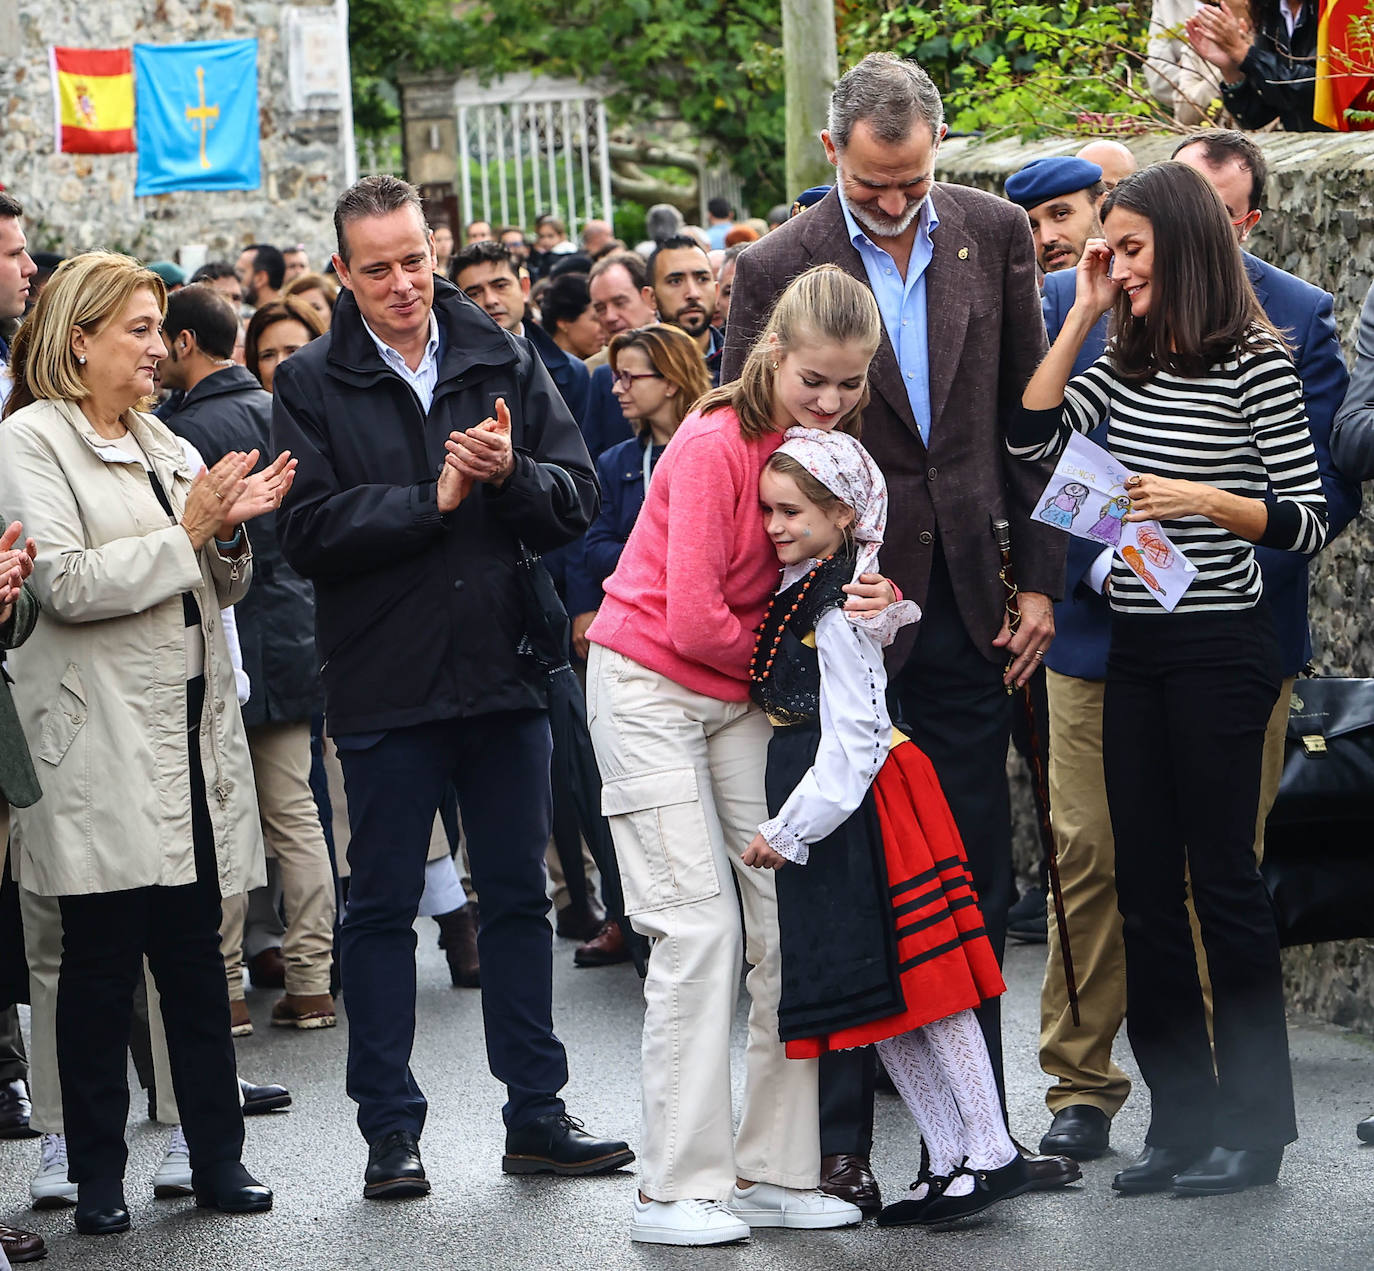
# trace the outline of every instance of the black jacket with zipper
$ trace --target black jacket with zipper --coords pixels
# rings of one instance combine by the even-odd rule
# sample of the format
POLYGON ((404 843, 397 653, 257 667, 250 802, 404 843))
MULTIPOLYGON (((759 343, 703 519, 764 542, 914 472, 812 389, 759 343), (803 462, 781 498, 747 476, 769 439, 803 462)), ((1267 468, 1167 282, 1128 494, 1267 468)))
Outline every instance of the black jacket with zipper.
POLYGON ((597 511, 598 497, 593 468, 578 428, 542 363, 525 341, 502 330, 450 283, 435 277, 434 312, 440 328, 439 374, 428 415, 410 386, 383 362, 349 290, 339 296, 330 331, 284 362, 274 375, 273 450, 289 449, 299 462, 295 483, 278 516, 280 542, 288 563, 315 583, 317 638, 330 734, 366 733, 500 711, 542 708, 546 703, 539 667, 517 650, 525 631, 524 594, 517 573, 520 541, 539 553, 580 537, 597 511), (449 435, 494 417, 496 398, 504 397, 511 414, 515 472, 501 489, 480 482, 452 513, 439 513, 437 481, 449 435))

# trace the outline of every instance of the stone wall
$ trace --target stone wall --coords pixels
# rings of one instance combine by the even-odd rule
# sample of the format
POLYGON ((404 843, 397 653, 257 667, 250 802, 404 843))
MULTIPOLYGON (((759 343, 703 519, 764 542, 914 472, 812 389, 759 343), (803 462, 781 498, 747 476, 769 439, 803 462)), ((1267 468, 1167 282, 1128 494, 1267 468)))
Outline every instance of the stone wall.
MULTIPOLYGON (((332 248, 332 206, 345 180, 338 111, 292 112, 287 105, 287 62, 282 33, 282 3, 223 0, 100 0, 99 4, 53 3, 49 0, 6 0, 0 8, 0 180, 26 207, 26 231, 33 248, 71 253, 94 245, 124 250, 143 259, 175 259, 183 244, 206 244, 209 259, 236 259, 243 245, 253 241, 306 244, 314 263, 322 264, 332 248), (55 153, 49 45, 101 48, 252 37, 257 37, 263 186, 257 191, 185 192, 142 198, 133 196, 137 155, 72 155, 55 153)), ((312 7, 320 0, 296 0, 298 7, 312 7)))
MULTIPOLYGON (((1349 358, 1354 358, 1354 327, 1374 276, 1374 149, 1365 135, 1297 134, 1256 134, 1270 164, 1263 216, 1247 247, 1259 256, 1333 293, 1337 324, 1349 358)), ((1369 506, 1319 558, 1312 571, 1310 612, 1316 670, 1322 674, 1374 676, 1374 506, 1369 506)), ((1289 1002, 1297 1009, 1374 1035, 1374 942, 1356 941, 1290 950, 1284 955, 1289 1002)), ((1076 144, 1064 141, 984 143, 954 138, 941 148, 939 177, 1001 193, 1005 178, 1033 158, 1073 152, 1076 144)), ((1012 756, 1013 808, 1018 866, 1024 875, 1032 874, 1038 848, 1023 763, 1012 756)), ((1130 143, 1142 164, 1167 159, 1178 138, 1154 135, 1130 143)))

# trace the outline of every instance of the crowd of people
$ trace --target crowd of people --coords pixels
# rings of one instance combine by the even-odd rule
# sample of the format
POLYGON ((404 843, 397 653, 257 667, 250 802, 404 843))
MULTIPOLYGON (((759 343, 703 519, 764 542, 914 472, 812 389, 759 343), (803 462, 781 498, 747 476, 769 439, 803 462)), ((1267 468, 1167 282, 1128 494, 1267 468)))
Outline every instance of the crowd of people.
MULTIPOLYGON (((239 1073, 232 1041, 255 1028, 243 981, 278 990, 269 1023, 312 1032, 349 1020, 345 1084, 367 1149, 363 1197, 393 1200, 430 1191, 420 1147, 428 1102, 414 1075, 416 916, 434 917, 454 987, 480 987, 490 1071, 506 1087, 504 1171, 577 1176, 638 1166, 630 1238, 676 1246, 737 1243, 757 1228, 944 1225, 1024 1192, 1065 1187, 1104 1151, 1131 1084, 1110 1054, 1123 1020, 1151 1099, 1144 1149, 1112 1182, 1119 1194, 1218 1195, 1274 1182, 1296 1133, 1275 920, 1257 865, 1277 785, 1292 679, 1308 659, 1307 562, 1352 519, 1374 465, 1374 288, 1350 378, 1325 293, 1243 250, 1264 209, 1265 155, 1243 132, 1187 133, 1169 162, 1144 167, 1116 140, 1026 165, 999 196, 934 179, 945 124, 939 92, 916 63, 872 54, 839 80, 821 140, 837 177, 754 226, 715 199, 705 228, 661 204, 633 249, 590 220, 574 245, 557 215, 523 229, 427 222, 417 191, 396 177, 366 177, 338 198, 333 259, 316 273, 304 249, 259 243, 193 272, 92 249, 36 277, 19 200, 0 191, 0 647, 0 810, 9 820, 0 933, 0 1136, 38 1138, 32 1204, 71 1207, 81 1234, 125 1231, 126 1052, 170 1140, 153 1190, 234 1215, 269 1209, 274 1195, 242 1164, 244 1116, 289 1105, 289 1090, 239 1073), (587 967, 637 960, 644 974, 643 1129, 636 1147, 586 1128, 562 1102, 570 1060, 553 1027, 553 934, 587 967), (1132 473, 1102 520, 1159 523, 1197 576, 1168 611, 1129 556, 1037 516, 1056 459, 1076 432, 1101 443, 1132 473), (1039 1045, 1051 1120, 1034 1152, 1011 1136, 1002 1069, 1000 965, 1008 932, 1048 942, 1039 1045), (1048 730, 1048 793, 1064 908, 1056 921, 1043 887, 1016 896, 1006 762, 1018 710, 1048 730), (911 1190, 887 1206, 870 1164, 880 1070, 913 1114, 911 1190), (729 1042, 743 967, 750 1000, 742 1101, 732 1098, 729 1042), (1067 1000, 1064 936, 1071 938, 1079 991, 1067 1000), (27 1054, 15 1004, 32 1005, 27 1054)), ((11 1262, 43 1256, 33 1233, 0 1227, 11 1262)))

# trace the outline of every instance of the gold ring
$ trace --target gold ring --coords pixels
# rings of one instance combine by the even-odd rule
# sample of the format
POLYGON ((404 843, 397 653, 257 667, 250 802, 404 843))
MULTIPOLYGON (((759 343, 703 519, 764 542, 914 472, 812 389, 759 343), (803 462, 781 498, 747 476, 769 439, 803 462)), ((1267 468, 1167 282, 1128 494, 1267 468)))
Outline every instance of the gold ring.
POLYGON ((214 491, 215 496, 218 500, 222 500, 224 496, 220 491, 214 491))
POLYGON ((1036 658, 1043 658, 1044 655, 1043 650, 1038 649, 1034 651, 1032 656, 1036 658))

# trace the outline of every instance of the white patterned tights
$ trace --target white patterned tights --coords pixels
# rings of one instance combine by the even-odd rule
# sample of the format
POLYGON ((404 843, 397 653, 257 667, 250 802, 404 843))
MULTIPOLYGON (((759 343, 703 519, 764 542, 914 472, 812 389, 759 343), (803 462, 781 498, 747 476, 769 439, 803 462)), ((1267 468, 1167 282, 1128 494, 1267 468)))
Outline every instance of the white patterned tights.
MULTIPOLYGON (((929 1153, 932 1174, 948 1175, 966 1158, 971 1169, 995 1169, 1009 1163, 1018 1153, 1007 1131, 984 1038, 972 1010, 966 1010, 875 1045, 889 1075, 916 1122, 929 1153)), ((947 1189, 949 1195, 964 1195, 972 1191, 973 1179, 960 1175, 947 1189)), ((915 1191, 916 1200, 923 1197, 928 1189, 923 1185, 915 1191)))

